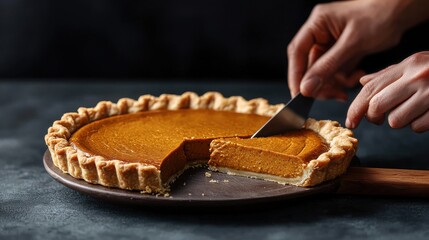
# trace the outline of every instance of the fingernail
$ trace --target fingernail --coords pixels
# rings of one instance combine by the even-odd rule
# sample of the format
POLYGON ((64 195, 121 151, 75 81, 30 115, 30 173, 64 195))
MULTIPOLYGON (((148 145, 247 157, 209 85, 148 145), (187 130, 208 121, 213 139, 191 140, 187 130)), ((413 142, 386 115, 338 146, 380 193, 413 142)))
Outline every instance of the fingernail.
POLYGON ((322 83, 320 78, 318 77, 313 77, 308 79, 303 82, 301 87, 301 91, 303 90, 308 93, 313 94, 317 93, 317 92, 321 87, 322 83))
POLYGON ((354 129, 355 126, 354 125, 347 117, 345 124, 347 128, 349 128, 354 129))

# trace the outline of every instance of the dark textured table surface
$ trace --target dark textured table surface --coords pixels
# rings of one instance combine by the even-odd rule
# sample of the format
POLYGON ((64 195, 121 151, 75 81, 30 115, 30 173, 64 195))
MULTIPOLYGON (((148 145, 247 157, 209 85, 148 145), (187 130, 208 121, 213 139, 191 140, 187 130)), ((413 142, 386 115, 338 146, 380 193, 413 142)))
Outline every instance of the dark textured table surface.
MULTIPOLYGON (((0 81, 0 104, 1 108, 0 129, 0 238, 15 239, 66 239, 87 238, 114 239, 126 238, 161 239, 289 239, 342 239, 429 239, 429 200, 420 198, 361 196, 327 194, 291 201, 280 202, 276 204, 243 207, 239 209, 162 209, 116 205, 98 200, 65 187, 54 180, 46 172, 41 162, 46 148, 43 138, 48 127, 65 112, 74 111, 81 106, 93 106, 100 100, 116 101, 122 97, 136 98, 143 94, 181 93, 190 90, 201 94, 207 91, 220 91, 226 96, 241 95, 247 98, 264 97, 274 104, 288 100, 286 83, 259 81, 202 81, 189 82, 181 80, 171 81, 158 80, 124 81, 57 81, 0 81)), ((375 126, 363 122, 355 133, 360 142, 358 156, 363 166, 418 169, 429 169, 429 133, 415 134, 408 129, 392 130, 387 125, 375 126)), ((343 123, 349 103, 340 103, 332 101, 323 101, 315 104, 310 116, 320 119, 333 119, 343 123)))

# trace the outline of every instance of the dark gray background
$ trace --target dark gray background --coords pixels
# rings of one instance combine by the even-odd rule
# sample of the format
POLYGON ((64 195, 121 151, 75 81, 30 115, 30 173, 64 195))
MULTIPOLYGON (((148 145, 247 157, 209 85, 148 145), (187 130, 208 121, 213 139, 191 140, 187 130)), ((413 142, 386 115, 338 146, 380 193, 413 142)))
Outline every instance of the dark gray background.
MULTIPOLYGON (((244 80, 254 78, 278 80, 284 78, 287 64, 285 50, 287 45, 308 16, 313 6, 322 1, 308 0, 273 0, 269 1, 257 0, 241 1, 219 0, 185 0, 181 1, 169 0, 161 1, 147 0, 139 1, 125 0, 121 1, 111 0, 61 0, 0 0, 0 78, 49 78, 53 80, 64 77, 105 79, 126 78, 191 78, 195 79, 212 78, 220 79, 231 78, 244 80)), ((429 36, 425 34, 429 29, 429 23, 412 30, 405 35, 401 45, 390 51, 372 56, 363 62, 362 67, 369 72, 380 69, 397 62, 414 52, 428 49, 429 36)))
MULTIPOLYGON (((264 97, 274 103, 286 102, 288 90, 285 81, 249 80, 238 82, 230 79, 209 83, 202 81, 164 80, 142 79, 138 81, 61 81, 54 83, 50 81, 5 81, 0 83, 0 107, 2 111, 0 124, 0 239, 74 239, 78 238, 105 239, 130 239, 134 238, 153 239, 308 239, 429 239, 429 203, 428 199, 399 197, 352 196, 329 194, 309 198, 257 206, 243 206, 241 210, 224 208, 189 210, 175 208, 168 210, 116 205, 97 200, 67 188, 52 179, 43 168, 42 158, 46 148, 43 138, 49 126, 65 112, 74 111, 81 106, 93 106, 100 100, 116 101, 122 97, 136 98, 143 94, 180 93, 190 90, 201 94, 207 91, 216 90, 227 96, 241 95, 247 98, 264 97)), ((414 134, 410 129, 394 130, 385 125, 377 127, 364 122, 354 133, 360 142, 358 154, 363 166, 421 169, 429 169, 428 148, 429 134, 414 134)), ((310 116, 320 119, 332 119, 344 122, 345 113, 349 104, 332 101, 322 101, 315 104, 310 116)))

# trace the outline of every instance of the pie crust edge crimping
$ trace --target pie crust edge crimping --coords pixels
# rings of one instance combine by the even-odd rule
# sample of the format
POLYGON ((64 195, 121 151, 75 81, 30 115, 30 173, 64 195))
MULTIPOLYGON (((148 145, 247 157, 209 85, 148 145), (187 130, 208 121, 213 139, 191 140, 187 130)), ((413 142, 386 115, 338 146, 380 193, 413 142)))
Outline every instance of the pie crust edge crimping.
MULTIPOLYGON (((144 95, 135 100, 128 98, 122 98, 116 103, 108 101, 101 101, 93 108, 79 108, 76 112, 66 113, 49 128, 45 140, 53 162, 56 167, 75 178, 84 180, 90 183, 129 190, 138 190, 148 193, 161 193, 169 191, 169 186, 174 178, 164 184, 161 180, 160 172, 156 167, 143 163, 131 163, 118 160, 110 160, 100 156, 89 156, 73 148, 69 141, 70 136, 81 127, 91 122, 117 115, 157 110, 204 109, 223 111, 233 111, 239 113, 252 113, 270 117, 285 105, 281 104, 270 105, 267 100, 260 98, 247 100, 240 96, 225 97, 217 92, 208 92, 200 96, 192 92, 186 92, 180 95, 163 94, 158 97, 151 95, 144 95)), ((293 185, 304 186, 313 186, 327 180, 332 179, 344 173, 347 169, 351 160, 355 154, 357 147, 357 141, 350 130, 341 127, 337 121, 308 119, 304 127, 319 133, 329 146, 329 150, 307 164, 302 182, 293 185)))

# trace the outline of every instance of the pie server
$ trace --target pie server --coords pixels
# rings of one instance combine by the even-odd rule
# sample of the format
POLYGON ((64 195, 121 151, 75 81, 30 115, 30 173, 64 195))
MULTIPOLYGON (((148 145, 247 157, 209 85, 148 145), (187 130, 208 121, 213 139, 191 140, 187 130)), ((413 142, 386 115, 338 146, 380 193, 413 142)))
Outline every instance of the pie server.
POLYGON ((251 138, 260 137, 265 137, 283 133, 290 130, 293 130, 302 128, 305 122, 308 117, 310 110, 313 104, 314 100, 313 98, 303 96, 300 92, 295 97, 290 100, 287 104, 265 123, 251 138))

